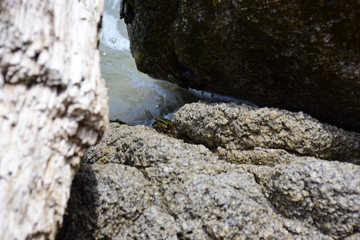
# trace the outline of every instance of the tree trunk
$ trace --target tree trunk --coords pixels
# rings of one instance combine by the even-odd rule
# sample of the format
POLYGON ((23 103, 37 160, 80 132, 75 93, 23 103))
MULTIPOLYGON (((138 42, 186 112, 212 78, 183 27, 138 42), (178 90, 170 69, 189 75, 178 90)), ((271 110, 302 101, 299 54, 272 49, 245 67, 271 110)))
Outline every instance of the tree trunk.
POLYGON ((80 164, 82 153, 85 148, 95 143, 102 135, 107 126, 107 100, 105 84, 100 76, 98 44, 98 34, 103 6, 103 0, 0 0, 0 9, 0 152, 0 239, 54 239, 57 230, 61 224, 68 198, 72 179, 80 164))

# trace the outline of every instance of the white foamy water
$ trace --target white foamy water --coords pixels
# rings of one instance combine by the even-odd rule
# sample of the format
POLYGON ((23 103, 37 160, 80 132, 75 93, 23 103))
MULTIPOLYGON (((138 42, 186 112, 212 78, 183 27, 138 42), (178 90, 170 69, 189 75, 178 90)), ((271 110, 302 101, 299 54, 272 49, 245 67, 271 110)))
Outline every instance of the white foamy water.
POLYGON ((130 50, 130 45, 127 34, 126 27, 123 21, 119 19, 120 0, 105 0, 105 10, 103 16, 103 22, 100 37, 101 68, 102 76, 106 80, 106 84, 108 88, 110 119, 119 119, 131 124, 142 124, 149 125, 152 120, 151 115, 171 116, 171 114, 185 103, 197 100, 195 96, 187 91, 169 83, 151 78, 137 70, 134 60, 131 55, 130 50))
POLYGON ((127 34, 126 26, 123 21, 119 19, 120 0, 105 0, 105 8, 100 36, 101 70, 102 76, 105 80, 108 88, 109 104, 109 113, 112 120, 118 119, 131 124, 141 124, 150 125, 153 119, 151 116, 159 115, 171 118, 172 114, 179 108, 186 103, 196 101, 200 99, 212 102, 222 101, 226 102, 249 103, 241 100, 207 92, 192 90, 188 91, 180 88, 173 84, 163 81, 154 79, 138 71, 133 58, 130 52, 130 45, 127 34))
POLYGON ((103 15, 103 28, 100 35, 100 40, 102 44, 112 49, 122 51, 120 50, 125 50, 129 51, 130 49, 130 44, 129 40, 125 37, 121 35, 118 29, 120 24, 118 18, 110 14, 105 11, 103 15))

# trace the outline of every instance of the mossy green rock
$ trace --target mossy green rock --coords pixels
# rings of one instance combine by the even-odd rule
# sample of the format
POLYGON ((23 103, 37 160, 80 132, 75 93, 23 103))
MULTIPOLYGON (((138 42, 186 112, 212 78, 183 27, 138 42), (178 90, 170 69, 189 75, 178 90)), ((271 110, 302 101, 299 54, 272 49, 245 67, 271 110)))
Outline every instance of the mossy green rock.
POLYGON ((133 0, 128 2, 134 13, 134 17, 128 25, 132 53, 140 70, 154 77, 174 81, 181 86, 207 90, 251 101, 260 106, 270 106, 296 111, 304 111, 319 119, 350 130, 360 131, 360 66, 360 0, 338 1, 333 0, 317 1, 289 0, 285 1, 235 0, 212 0, 207 1, 189 0, 167 1, 133 0))

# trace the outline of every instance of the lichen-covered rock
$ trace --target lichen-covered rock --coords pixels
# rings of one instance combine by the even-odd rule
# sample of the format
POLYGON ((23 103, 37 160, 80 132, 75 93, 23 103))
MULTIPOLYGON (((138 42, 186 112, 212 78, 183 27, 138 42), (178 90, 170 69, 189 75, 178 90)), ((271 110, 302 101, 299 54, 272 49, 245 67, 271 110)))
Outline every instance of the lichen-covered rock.
POLYGON ((171 0, 160 2, 149 0, 129 0, 129 6, 133 12, 133 18, 127 26, 131 43, 131 50, 139 70, 155 77, 175 82, 181 86, 207 90, 251 101, 260 106, 268 106, 306 112, 321 120, 352 130, 360 131, 360 63, 359 59, 360 47, 360 10, 359 0, 337 1, 330 0, 322 1, 291 0, 287 1, 237 0, 228 1, 214 0, 209 1, 187 0, 171 0))
MULTIPOLYGON (((276 155, 269 152, 269 159, 275 159, 275 163, 271 166, 259 166, 251 164, 233 164, 219 159, 217 155, 202 145, 190 144, 170 137, 143 126, 132 126, 111 124, 111 128, 99 144, 86 151, 85 163, 74 181, 67 217, 59 239, 252 239, 338 239, 355 234, 359 220, 359 180, 352 180, 359 177, 360 167, 349 163, 329 162, 309 157, 302 157, 287 153, 282 154, 285 161, 276 161, 276 155), (329 229, 330 223, 335 228, 329 229)), ((249 149, 246 154, 253 156, 249 149)))
POLYGON ((251 149, 258 147, 276 149, 283 149, 289 152, 294 153, 327 159, 349 161, 360 165, 360 134, 353 132, 348 132, 338 128, 322 123, 308 115, 301 112, 296 113, 272 108, 256 108, 246 105, 242 105, 222 103, 209 104, 201 102, 184 105, 174 116, 174 122, 179 132, 195 142, 203 144, 211 148, 220 147, 230 151, 251 149))

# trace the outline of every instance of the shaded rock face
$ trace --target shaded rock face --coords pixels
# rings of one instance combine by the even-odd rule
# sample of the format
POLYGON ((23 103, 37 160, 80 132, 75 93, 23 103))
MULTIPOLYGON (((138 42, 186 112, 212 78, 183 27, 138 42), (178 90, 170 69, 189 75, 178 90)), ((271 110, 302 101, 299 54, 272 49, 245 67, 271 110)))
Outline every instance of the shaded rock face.
POLYGON ((209 1, 165 1, 160 4, 156 1, 145 0, 132 0, 130 5, 135 16, 128 25, 132 53, 140 70, 154 77, 172 81, 181 86, 207 90, 251 101, 260 106, 268 106, 306 112, 323 121, 331 123, 350 130, 360 131, 360 55, 360 11, 360 4, 359 0, 341 1, 303 1, 299 0, 279 1, 244 1, 240 0, 226 1, 213 0, 209 1))
POLYGON ((360 231, 360 173, 358 144, 360 137, 357 133, 349 132, 321 123, 307 115, 275 109, 255 109, 244 105, 195 103, 186 105, 175 114, 175 125, 189 143, 170 137, 143 126, 132 126, 113 124, 101 142, 87 150, 82 167, 73 184, 64 226, 57 239, 305 239, 356 239, 360 231), (321 145, 314 132, 305 130, 313 127, 325 143, 321 145), (279 137, 280 128, 288 134, 280 134, 284 140, 279 137), (343 146, 335 140, 339 138, 344 141, 343 146), (335 159, 347 161, 352 163, 339 162, 335 159))

